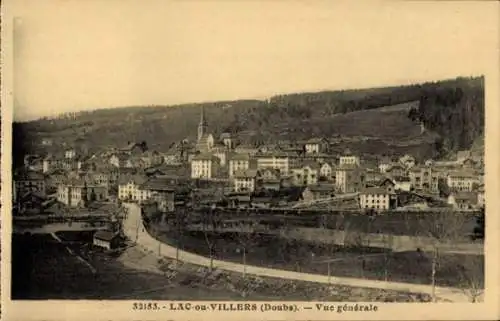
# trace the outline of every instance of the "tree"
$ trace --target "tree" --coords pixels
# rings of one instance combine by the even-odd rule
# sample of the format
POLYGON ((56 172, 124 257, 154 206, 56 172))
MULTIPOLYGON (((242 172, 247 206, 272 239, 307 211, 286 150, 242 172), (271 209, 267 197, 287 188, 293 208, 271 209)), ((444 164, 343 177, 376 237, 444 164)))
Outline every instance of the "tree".
POLYGON ((432 297, 433 301, 436 301, 435 289, 436 285, 436 274, 439 268, 440 258, 440 252, 444 246, 452 246, 464 238, 463 232, 463 228, 466 221, 466 215, 446 209, 435 213, 431 213, 424 216, 419 221, 419 227, 417 233, 425 238, 424 241, 431 249, 430 257, 431 261, 431 275, 432 297))
POLYGON ((182 241, 182 237, 185 230, 186 224, 186 212, 185 210, 179 211, 181 210, 176 210, 175 213, 175 224, 176 246, 176 263, 178 266, 179 262, 179 254, 180 248, 182 241))
POLYGON ((246 277, 246 271, 247 251, 255 242, 257 240, 258 234, 254 233, 251 226, 249 226, 248 222, 239 222, 237 225, 238 231, 235 235, 238 242, 241 246, 242 250, 243 272, 243 277, 246 277))
POLYGON ((472 303, 475 303, 481 300, 481 298, 484 292, 484 256, 477 257, 479 256, 465 255, 461 260, 460 264, 458 265, 460 281, 460 285, 459 286, 469 298, 472 303))
POLYGON ((392 247, 394 243, 394 236, 391 234, 382 234, 382 238, 384 245, 385 248, 383 254, 384 262, 383 260, 384 268, 384 281, 388 282, 388 274, 390 263, 392 256, 392 247))
POLYGON ((218 225, 218 221, 212 209, 210 209, 208 213, 202 217, 202 228, 204 235, 205 240, 209 250, 210 265, 209 269, 211 273, 213 271, 213 267, 214 251, 216 243, 215 232, 218 225))

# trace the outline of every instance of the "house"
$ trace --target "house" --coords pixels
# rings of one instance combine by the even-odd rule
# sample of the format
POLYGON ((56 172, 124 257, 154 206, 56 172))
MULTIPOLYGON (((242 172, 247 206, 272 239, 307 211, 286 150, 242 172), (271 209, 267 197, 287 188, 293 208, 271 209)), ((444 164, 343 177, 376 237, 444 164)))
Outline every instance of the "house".
POLYGON ((124 153, 116 153, 112 155, 111 155, 109 159, 109 163, 114 166, 118 168, 128 167, 132 167, 131 165, 130 156, 124 153))
POLYGON ((392 179, 388 178, 384 178, 386 179, 383 179, 379 182, 378 187, 380 187, 384 189, 390 194, 394 194, 395 190, 395 184, 392 179))
POLYGON ((241 144, 243 145, 238 145, 234 150, 235 153, 240 154, 247 154, 251 156, 253 156, 257 154, 259 149, 251 145, 247 145, 241 144))
POLYGON ((261 188, 265 190, 276 190, 276 191, 280 190, 281 186, 282 178, 281 172, 277 169, 269 168, 258 169, 258 178, 257 185, 261 188))
POLYGON ((383 179, 387 177, 375 169, 369 168, 368 167, 365 171, 365 184, 373 186, 378 185, 379 182, 383 180, 383 179))
POLYGON ((17 196, 17 205, 15 213, 22 215, 32 215, 41 214, 44 208, 43 204, 47 201, 46 197, 37 192, 29 191, 24 194, 17 196))
POLYGON ((229 149, 224 145, 220 144, 216 144, 212 149, 211 152, 215 157, 219 158, 220 164, 220 166, 226 166, 227 161, 229 153, 229 149))
POLYGON ((478 177, 469 171, 457 171, 448 174, 447 179, 447 184, 450 190, 462 192, 469 192, 473 191, 474 185, 479 183, 478 177))
POLYGON ((65 156, 63 156, 67 159, 72 159, 76 157, 76 151, 74 149, 70 149, 65 151, 65 156))
POLYGON ((397 177, 406 176, 406 172, 407 170, 405 166, 395 163, 397 164, 392 164, 392 166, 386 169, 385 174, 388 176, 393 177, 397 177))
POLYGON ((67 176, 66 172, 61 169, 57 169, 47 173, 46 174, 45 179, 46 187, 47 189, 51 188, 55 188, 62 183, 64 183, 67 178, 67 176))
POLYGON ((485 192, 484 185, 479 185, 476 192, 477 192, 477 206, 480 208, 484 208, 485 206, 485 192))
POLYGON ((357 164, 353 163, 354 164, 348 164, 340 165, 336 170, 336 185, 339 192, 344 193, 348 193, 359 192, 365 184, 365 175, 363 169, 359 168, 357 164))
POLYGON ((407 169, 409 169, 416 165, 416 161, 414 157, 406 154, 407 155, 402 156, 399 160, 400 164, 401 164, 407 169))
POLYGON ((239 192, 251 192, 255 191, 257 183, 258 171, 254 169, 247 169, 245 170, 238 170, 233 176, 233 187, 234 191, 239 192))
POLYGON ((360 160, 359 156, 351 155, 344 155, 339 157, 339 164, 340 166, 347 165, 353 165, 360 166, 360 160))
POLYGON ((454 209, 459 210, 471 210, 476 208, 478 204, 477 203, 477 194, 473 192, 455 192, 453 193, 449 194, 447 204, 452 205, 454 209))
POLYGON ((392 181, 394 182, 394 189, 397 191, 403 191, 407 192, 411 191, 412 187, 410 178, 406 176, 395 176, 397 177, 392 177, 392 181))
POLYGON ((312 138, 310 139, 304 143, 304 149, 307 154, 322 153, 328 153, 329 151, 329 143, 327 139, 323 138, 312 138))
POLYGON ((298 162, 298 156, 288 153, 280 152, 275 152, 271 153, 267 153, 254 155, 257 160, 257 169, 270 168, 279 170, 282 175, 288 175, 290 168, 295 166, 298 162))
POLYGON ((325 162, 321 164, 320 171, 320 177, 324 178, 329 181, 335 182, 336 171, 336 167, 333 163, 325 162))
POLYGON ((335 189, 335 185, 331 184, 317 184, 315 185, 307 186, 302 193, 302 199, 306 202, 322 199, 326 199, 330 198, 334 196, 335 189))
POLYGON ((141 202, 149 200, 157 203, 158 209, 163 212, 173 212, 175 208, 175 188, 171 184, 171 180, 167 178, 150 178, 143 184, 139 187, 140 199, 139 201, 141 202))
MULTIPOLYGON (((408 175, 410 179, 412 186, 417 190, 421 190, 428 191, 434 193, 439 193, 438 182, 442 176, 444 172, 437 170, 433 167, 425 166, 415 166, 409 170, 408 175)), ((397 176, 403 176, 401 175, 394 175, 397 176)))
POLYGON ((319 163, 315 162, 305 162, 301 167, 291 169, 293 179, 292 180, 294 185, 299 186, 316 185, 319 179, 321 167, 319 163))
POLYGON ((230 133, 226 132, 225 132, 220 135, 220 140, 226 148, 230 149, 234 149, 236 144, 235 140, 231 135, 230 133))
POLYGON ((14 184, 14 201, 17 195, 23 195, 29 192, 35 192, 41 195, 46 195, 46 190, 45 177, 42 173, 29 171, 27 172, 22 172, 14 176, 13 180, 14 184))
POLYGON ((76 170, 81 169, 83 163, 82 160, 77 157, 69 158, 65 158, 64 156, 60 156, 48 155, 43 161, 42 167, 44 174, 52 170, 58 169, 71 170, 76 170))
POLYGON ((119 233, 117 233, 109 231, 96 231, 93 237, 93 245, 99 247, 109 250, 110 250, 114 249, 118 247, 120 242, 120 238, 119 233))
POLYGON ((241 154, 233 153, 229 158, 229 177, 233 177, 236 172, 249 169, 250 165, 250 155, 248 154, 241 154))
POLYGON ((388 210, 395 205, 391 202, 393 193, 388 192, 387 188, 381 187, 369 187, 371 188, 366 188, 361 191, 359 197, 361 209, 388 210))
POLYGON ((128 142, 126 146, 122 147, 117 150, 121 153, 123 153, 128 155, 137 156, 141 155, 148 150, 148 148, 146 142, 138 143, 128 142))
POLYGON ((163 154, 163 163, 166 164, 177 164, 182 162, 181 158, 179 154, 175 152, 171 151, 163 154))
POLYGON ((69 207, 87 207, 89 203, 96 201, 100 201, 108 199, 108 187, 99 185, 88 184, 84 181, 75 179, 76 180, 71 180, 58 186, 57 195, 57 200, 62 203, 69 207))
POLYGON ((227 198, 228 206, 231 208, 248 208, 252 207, 252 199, 250 194, 245 192, 246 193, 231 193, 227 198))
POLYGON ((209 179, 217 176, 218 171, 220 166, 220 159, 216 157, 211 154, 198 154, 192 158, 191 163, 191 178, 205 178, 209 179))
POLYGON ((163 155, 162 155, 158 152, 154 150, 153 151, 149 150, 148 149, 140 158, 143 163, 145 168, 161 165, 162 164, 164 160, 163 155))
POLYGON ((118 180, 118 199, 121 200, 142 201, 143 194, 139 188, 147 181, 147 177, 144 175, 138 175, 140 174, 134 175, 127 174, 125 175, 121 175, 118 180))

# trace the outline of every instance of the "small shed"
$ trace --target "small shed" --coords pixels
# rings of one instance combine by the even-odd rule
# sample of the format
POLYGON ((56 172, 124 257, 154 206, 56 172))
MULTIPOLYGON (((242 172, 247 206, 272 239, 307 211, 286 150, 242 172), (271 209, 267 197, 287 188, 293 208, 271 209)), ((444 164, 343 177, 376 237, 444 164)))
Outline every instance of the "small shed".
POLYGON ((94 234, 93 241, 93 245, 104 248, 109 250, 113 249, 117 247, 119 243, 119 234, 114 232, 108 231, 98 231, 94 234))

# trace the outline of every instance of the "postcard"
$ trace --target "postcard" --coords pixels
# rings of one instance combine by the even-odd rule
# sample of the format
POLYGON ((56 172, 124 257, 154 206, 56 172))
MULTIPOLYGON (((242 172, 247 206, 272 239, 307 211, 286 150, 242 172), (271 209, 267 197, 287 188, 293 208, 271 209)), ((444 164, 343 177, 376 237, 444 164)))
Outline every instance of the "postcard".
POLYGON ((124 1, 24 0, 6 2, 2 8, 1 247, 1 317, 6 320, 331 320, 496 320, 500 316, 498 288, 498 215, 499 59, 499 2, 490 1, 287 1, 124 1))

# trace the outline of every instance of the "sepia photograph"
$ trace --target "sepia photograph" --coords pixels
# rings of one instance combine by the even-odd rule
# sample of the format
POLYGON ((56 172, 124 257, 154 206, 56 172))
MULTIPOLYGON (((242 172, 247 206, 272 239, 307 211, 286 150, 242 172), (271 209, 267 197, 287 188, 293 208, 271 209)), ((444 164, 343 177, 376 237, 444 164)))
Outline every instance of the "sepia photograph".
MULTIPOLYGON (((486 45, 498 31, 497 3, 400 1, 355 6, 342 2, 220 2, 52 1, 38 2, 25 0, 11 6, 12 94, 11 124, 2 123, 2 131, 11 133, 11 168, 2 170, 2 242, 10 244, 7 255, 2 248, 2 265, 8 265, 9 289, 2 284, 2 296, 8 296, 12 304, 61 302, 128 302, 121 311, 148 313, 146 318, 174 318, 176 312, 241 312, 278 313, 276 319, 303 317, 314 311, 323 319, 353 316, 372 319, 388 303, 427 303, 414 308, 423 312, 435 303, 457 303, 480 307, 485 303, 487 261, 499 257, 497 244, 487 251, 485 218, 495 216, 498 206, 487 206, 498 193, 487 172, 486 141, 487 106, 498 109, 498 100, 488 104, 487 84, 497 83, 496 74, 490 75, 496 46, 486 45)), ((67 309, 60 318, 73 319, 67 309)))

